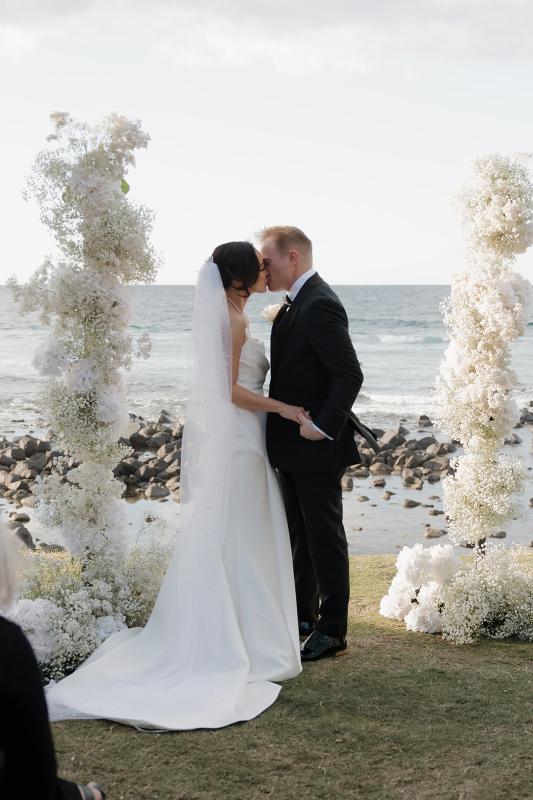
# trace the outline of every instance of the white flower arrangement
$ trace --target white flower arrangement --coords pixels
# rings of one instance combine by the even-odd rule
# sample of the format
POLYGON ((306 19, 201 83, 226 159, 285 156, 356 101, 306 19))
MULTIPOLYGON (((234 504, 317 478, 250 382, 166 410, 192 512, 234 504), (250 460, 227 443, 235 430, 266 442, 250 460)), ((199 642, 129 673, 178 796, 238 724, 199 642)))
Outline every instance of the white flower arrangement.
POLYGON ((504 548, 486 547, 490 533, 521 514, 522 506, 518 498, 524 486, 526 471, 520 460, 501 455, 503 441, 517 421, 518 413, 512 393, 516 380, 511 364, 511 343, 525 332, 531 295, 531 284, 513 270, 513 260, 533 243, 533 183, 523 158, 494 155, 476 160, 473 177, 459 194, 469 246, 469 270, 454 277, 450 298, 443 304, 444 321, 451 338, 435 385, 440 403, 439 425, 444 432, 462 444, 465 454, 449 463, 452 471, 443 482, 443 505, 448 521, 448 532, 451 542, 475 546, 475 563, 458 568, 442 582, 420 572, 412 578, 420 556, 415 547, 397 562, 398 571, 380 607, 382 615, 404 620, 410 630, 437 632, 456 643, 467 643, 482 635, 533 639, 533 578, 521 572, 504 548))
POLYGON ((283 304, 272 304, 265 307, 261 312, 261 316, 268 322, 273 323, 277 315, 283 304))
MULTIPOLYGON (((51 674, 57 675, 79 663, 113 627, 109 617, 122 625, 132 588, 128 586, 125 508, 120 500, 123 487, 113 476, 113 467, 132 450, 120 441, 130 434, 122 371, 131 367, 134 343, 127 329, 132 313, 124 284, 152 281, 159 263, 149 240, 154 215, 146 207, 133 204, 128 198, 127 169, 135 163, 135 150, 146 147, 149 139, 139 124, 113 113, 94 129, 73 119, 65 112, 51 114, 54 130, 48 138, 50 146, 36 157, 25 196, 37 199, 43 221, 53 233, 60 253, 57 263, 48 258, 25 286, 12 277, 8 282, 22 313, 39 310, 41 321, 51 328, 48 340, 35 355, 32 363, 46 379, 42 403, 50 424, 62 446, 81 465, 62 478, 55 473, 37 480, 36 494, 43 523, 60 530, 80 573, 68 583, 57 579, 62 592, 33 593, 36 629, 46 640, 42 599, 56 604, 47 636, 54 638, 53 653, 47 658, 51 674), (105 592, 94 589, 99 581, 105 592)), ((146 359, 150 353, 150 339, 145 333, 137 343, 137 355, 146 359)), ((30 606, 18 604, 22 626, 29 625, 30 606)), ((46 562, 38 559, 35 564, 43 568, 46 562)))
POLYGON ((50 662, 54 649, 54 638, 52 633, 58 619, 62 617, 63 611, 57 604, 47 599, 39 597, 35 599, 24 598, 18 601, 10 616, 21 626, 29 640, 38 662, 42 664, 50 662))
POLYGON ((9 617, 22 627, 31 643, 44 676, 50 680, 59 679, 82 663, 109 635, 124 628, 146 625, 172 554, 171 539, 163 544, 163 536, 168 525, 161 517, 152 519, 150 544, 132 548, 111 578, 102 579, 95 575, 87 581, 87 565, 84 558, 67 552, 45 552, 37 550, 24 554, 19 591, 20 598, 9 613, 9 617))
POLYGON ((497 256, 512 258, 518 254, 524 253, 533 242, 533 187, 524 157, 508 158, 495 153, 477 159, 474 164, 474 178, 463 187, 460 196, 465 227, 473 249, 483 258, 497 256))
POLYGON ((451 540, 457 543, 467 543, 473 546, 478 546, 488 540, 492 531, 499 529, 510 520, 519 517, 522 512, 522 504, 516 497, 523 489, 526 474, 523 463, 518 459, 498 454, 485 456, 484 450, 480 448, 474 452, 467 452, 461 457, 450 462, 455 471, 443 481, 443 503, 449 520, 448 527, 448 534, 451 540))
POLYGON ((474 165, 474 176, 459 193, 469 245, 470 270, 454 277, 450 299, 443 306, 445 324, 449 331, 450 341, 436 383, 440 407, 439 424, 443 431, 463 445, 466 454, 452 462, 453 473, 443 481, 444 508, 449 519, 449 536, 456 543, 466 542, 476 546, 480 555, 491 530, 518 516, 521 508, 515 498, 524 488, 525 470, 518 460, 505 457, 500 454, 503 441, 517 421, 518 413, 512 394, 517 379, 511 367, 511 343, 525 332, 531 295, 531 284, 512 269, 515 257, 533 243, 533 183, 523 159, 491 155, 477 160, 474 165))
MULTIPOLYGON (((128 432, 129 415, 124 400, 124 384, 120 371, 132 366, 133 341, 126 329, 132 314, 124 284, 153 279, 158 263, 148 239, 153 215, 147 208, 133 205, 127 197, 129 186, 124 178, 129 166, 135 163, 134 151, 147 145, 149 138, 137 123, 113 113, 95 128, 74 121, 68 113, 56 112, 51 116, 56 129, 48 138, 52 146, 38 155, 28 182, 27 195, 38 199, 42 219, 54 234, 61 257, 56 265, 49 258, 24 287, 14 277, 8 281, 23 312, 39 310, 43 323, 51 325, 50 337, 34 358, 33 363, 48 380, 42 397, 49 423, 67 451, 89 467, 71 476, 71 484, 65 489, 50 475, 50 491, 41 486, 41 499, 46 502, 54 496, 55 511, 49 522, 60 527, 73 552, 80 553, 80 536, 92 563, 98 553, 99 569, 113 570, 115 560, 123 549, 125 522, 114 502, 119 492, 111 470, 128 451, 118 440, 128 432), (104 520, 106 504, 112 512, 110 520, 104 520), (62 504, 63 512, 58 516, 57 508, 62 504)), ((149 356, 149 344, 143 335, 138 354, 149 356)))
POLYGON ((385 617, 403 621, 408 630, 427 633, 438 633, 457 644, 468 644, 482 636, 493 638, 514 637, 533 642, 533 607, 532 574, 525 569, 526 564, 531 564, 524 548, 492 544, 486 550, 485 558, 473 558, 467 562, 460 559, 451 545, 437 545, 430 548, 417 543, 414 547, 403 547, 396 561, 397 572, 380 604, 380 614, 385 617))
POLYGON ((456 574, 461 562, 451 545, 437 545, 429 548, 417 543, 413 548, 404 546, 398 556, 396 563, 397 572, 391 583, 388 592, 382 599, 380 605, 380 614, 385 617, 404 621, 409 630, 432 633, 441 631, 441 620, 439 606, 439 589, 456 574))
POLYGON ((522 550, 518 548, 511 549, 502 545, 490 545, 483 559, 477 559, 475 563, 463 566, 449 583, 442 587, 439 597, 442 605, 441 621, 443 637, 460 644, 470 643, 481 636, 498 639, 513 637, 533 642, 533 575, 525 571, 520 561, 522 550))

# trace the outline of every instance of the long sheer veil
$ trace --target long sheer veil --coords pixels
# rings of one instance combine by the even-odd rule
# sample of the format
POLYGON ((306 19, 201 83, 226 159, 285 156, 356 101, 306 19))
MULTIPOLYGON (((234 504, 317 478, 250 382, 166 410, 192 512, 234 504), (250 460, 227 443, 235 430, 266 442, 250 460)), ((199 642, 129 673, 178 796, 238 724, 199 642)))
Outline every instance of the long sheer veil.
POLYGON ((192 321, 192 366, 189 391, 187 400, 181 459, 181 499, 183 535, 189 539, 210 538, 214 545, 224 528, 223 524, 212 527, 213 515, 221 524, 226 516, 229 493, 229 469, 232 407, 231 400, 232 349, 230 324, 226 297, 217 265, 211 259, 201 267, 197 282, 192 321))
POLYGON ((176 549, 145 631, 153 627, 158 641, 172 641, 173 657, 186 654, 188 668, 205 668, 207 651, 211 651, 214 670, 219 659, 224 637, 230 634, 224 628, 224 620, 234 615, 218 613, 230 599, 221 568, 229 505, 232 492, 231 443, 233 414, 231 396, 232 351, 230 323, 226 296, 217 265, 210 258, 200 269, 197 281, 192 320, 192 361, 182 443, 180 488, 181 522, 176 549), (174 609, 179 602, 179 621, 174 609))

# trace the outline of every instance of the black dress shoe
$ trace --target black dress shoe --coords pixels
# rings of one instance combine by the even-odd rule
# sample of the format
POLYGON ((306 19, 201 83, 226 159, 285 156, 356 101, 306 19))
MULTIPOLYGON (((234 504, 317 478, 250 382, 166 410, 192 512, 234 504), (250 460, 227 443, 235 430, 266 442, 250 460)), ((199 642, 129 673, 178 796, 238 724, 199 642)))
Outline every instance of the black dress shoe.
POLYGON ((315 629, 315 624, 307 622, 299 622, 299 633, 300 639, 307 639, 315 629))
POLYGON ((330 657, 344 655, 347 651, 347 643, 345 638, 332 637, 315 630, 301 646, 301 661, 314 661, 324 657, 330 657))

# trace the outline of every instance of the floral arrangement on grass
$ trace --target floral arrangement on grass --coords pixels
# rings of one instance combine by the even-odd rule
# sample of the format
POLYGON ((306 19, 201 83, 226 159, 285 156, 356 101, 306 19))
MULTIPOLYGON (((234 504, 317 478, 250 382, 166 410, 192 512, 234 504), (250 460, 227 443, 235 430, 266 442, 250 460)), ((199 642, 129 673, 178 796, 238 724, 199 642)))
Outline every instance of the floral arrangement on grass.
MULTIPOLYGON (((24 581, 20 599, 13 616, 34 639, 41 662, 51 665, 49 672, 55 676, 75 667, 108 633, 135 619, 130 603, 132 572, 128 570, 125 508, 120 499, 124 486, 112 476, 115 465, 131 451, 126 437, 131 433, 124 391, 123 370, 130 368, 134 354, 146 358, 150 355, 150 339, 144 334, 135 344, 127 329, 132 314, 125 285, 154 280, 159 262, 149 240, 153 219, 152 211, 128 199, 127 169, 135 164, 135 151, 148 145, 149 138, 139 123, 113 113, 93 127, 75 121, 68 113, 52 113, 53 131, 48 137, 49 146, 37 155, 25 192, 26 199, 36 198, 43 221, 53 234, 59 254, 55 260, 48 257, 26 285, 20 285, 14 276, 8 282, 22 313, 39 311, 41 321, 51 329, 47 341, 35 354, 33 364, 46 381, 41 404, 56 437, 79 465, 62 476, 54 474, 38 479, 35 493, 39 502, 37 512, 44 524, 60 531, 71 553, 64 557, 35 554, 31 581, 24 581)), ((158 552, 145 552, 146 575, 153 575, 148 561, 153 556, 155 576, 161 556, 158 552)), ((153 592, 147 591, 147 603, 153 602, 153 592)), ((147 617, 145 607, 139 618, 147 617)))
MULTIPOLYGON (((443 304, 444 321, 451 337, 436 383, 440 407, 439 426, 448 436, 462 444, 465 454, 450 461, 451 473, 443 482, 443 503, 450 541, 476 548, 473 563, 462 566, 439 588, 420 581, 414 611, 398 617, 399 600, 393 586, 382 604, 382 614, 402 618, 413 630, 442 631, 445 637, 457 642, 468 642, 480 635, 532 637, 533 580, 503 548, 486 547, 490 534, 522 513, 521 495, 527 474, 521 461, 501 453, 504 440, 518 420, 518 410, 511 394, 517 379, 511 367, 511 343, 526 332, 532 285, 513 269, 516 257, 533 244, 533 185, 525 157, 490 155, 475 161, 473 178, 465 184, 459 196, 468 243, 468 269, 454 277, 450 296, 443 304)), ((399 562, 397 585, 404 568, 399 562)))
POLYGON ((481 636, 497 639, 514 638, 533 642, 533 577, 530 560, 524 548, 512 548, 499 544, 490 544, 483 558, 475 558, 472 564, 463 564, 451 580, 443 586, 439 596, 442 612, 442 631, 444 637, 458 643, 470 643, 481 636))
POLYGON ((380 612, 383 616, 404 621, 408 629, 433 633, 442 631, 439 597, 440 588, 455 575, 461 563, 452 545, 438 545, 431 547, 425 547, 421 544, 416 544, 413 548, 404 546, 398 556, 396 563, 397 572, 391 583, 387 594, 381 599, 380 612))
POLYGON ((40 551, 26 552, 22 560, 20 596, 10 616, 23 628, 31 643, 46 679, 58 679, 74 669, 114 632, 126 627, 144 626, 148 619, 172 554, 173 547, 168 537, 168 523, 160 517, 151 517, 149 543, 133 547, 122 563, 118 565, 114 580, 86 579, 83 560, 65 551, 40 551))
POLYGON ((464 560, 458 557, 452 545, 437 545, 430 548, 417 543, 414 547, 402 547, 396 562, 397 572, 380 604, 380 613, 387 618, 403 621, 408 630, 427 633, 441 633, 443 637, 459 644, 471 643, 482 636, 498 639, 513 637, 529 641, 533 640, 533 579, 531 559, 524 548, 492 544, 487 548, 484 558, 464 560))

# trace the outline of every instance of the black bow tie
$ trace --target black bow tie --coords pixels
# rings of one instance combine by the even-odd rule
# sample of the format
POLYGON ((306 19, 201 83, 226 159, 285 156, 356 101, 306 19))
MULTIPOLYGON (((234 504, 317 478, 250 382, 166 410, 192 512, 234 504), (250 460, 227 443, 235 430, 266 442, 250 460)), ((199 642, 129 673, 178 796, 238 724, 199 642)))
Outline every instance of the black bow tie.
POLYGON ((287 293, 284 298, 284 302, 288 305, 291 305, 293 301, 291 299, 287 293))

